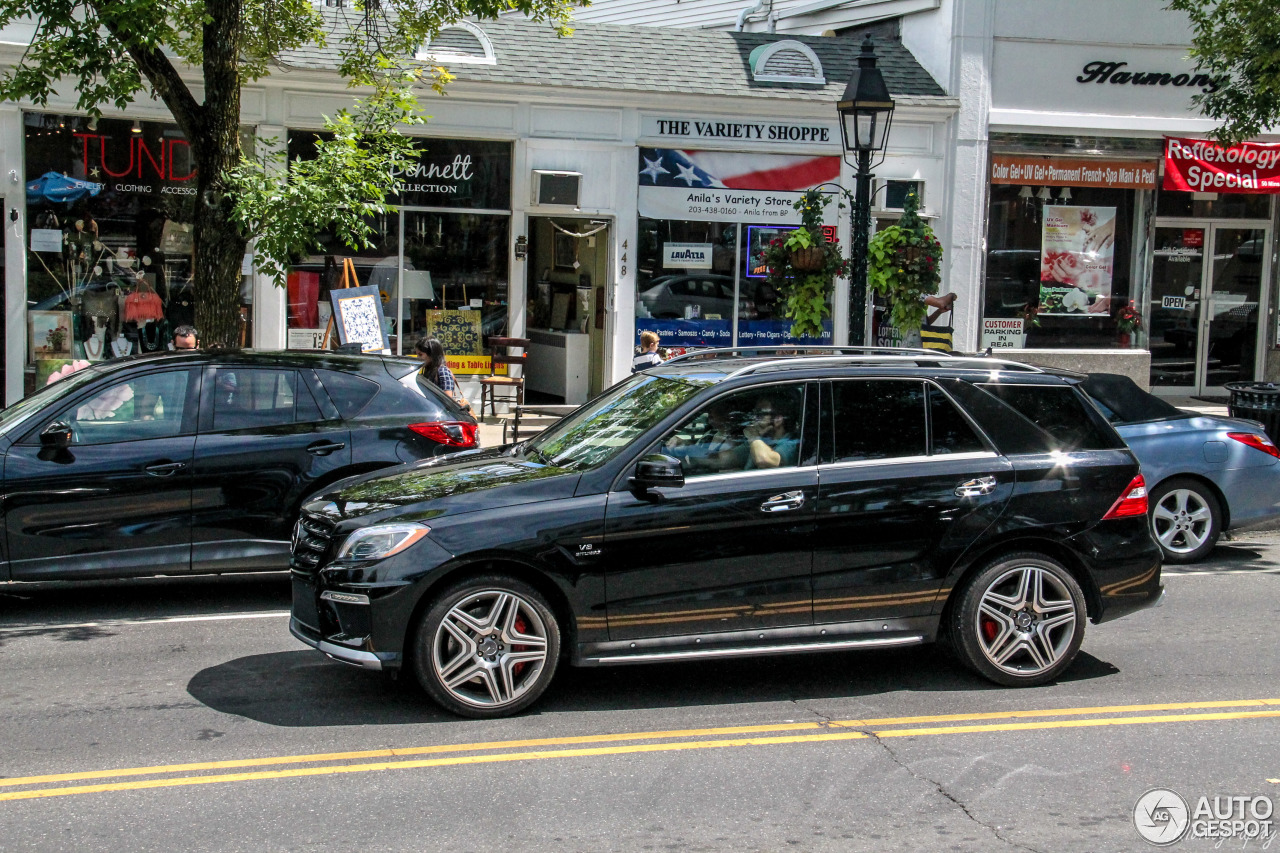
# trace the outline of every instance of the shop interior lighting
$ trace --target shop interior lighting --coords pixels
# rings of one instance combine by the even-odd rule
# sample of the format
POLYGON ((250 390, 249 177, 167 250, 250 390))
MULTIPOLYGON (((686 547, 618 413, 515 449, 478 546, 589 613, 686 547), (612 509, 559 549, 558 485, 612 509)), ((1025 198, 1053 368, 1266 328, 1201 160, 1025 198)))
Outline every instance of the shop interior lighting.
POLYGON ((1061 200, 1068 201, 1072 199, 1072 195, 1069 187, 1061 187, 1060 198, 1061 200))
POLYGON ((1028 185, 1023 185, 1018 194, 1021 199, 1029 199, 1033 197, 1033 193, 1031 187, 1028 185))
POLYGON ((141 133, 142 129, 141 127, 140 120, 133 120, 132 131, 134 133, 141 133))
POLYGON ((1037 197, 1046 202, 1052 198, 1051 189, 1047 186, 1041 187, 1037 193, 1037 197))

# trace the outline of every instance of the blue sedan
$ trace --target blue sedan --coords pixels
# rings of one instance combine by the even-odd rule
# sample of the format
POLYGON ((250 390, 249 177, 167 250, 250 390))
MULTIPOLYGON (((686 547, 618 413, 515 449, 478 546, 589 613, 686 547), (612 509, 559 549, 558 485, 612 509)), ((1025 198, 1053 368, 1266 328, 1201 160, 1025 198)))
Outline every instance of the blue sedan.
POLYGON ((1148 488, 1151 526, 1168 562, 1190 563, 1209 555, 1222 531, 1256 526, 1280 518, 1280 451, 1256 421, 1198 414, 1181 410, 1142 390, 1130 378, 1112 374, 1091 374, 1082 386, 1128 444, 1139 461, 1148 488))

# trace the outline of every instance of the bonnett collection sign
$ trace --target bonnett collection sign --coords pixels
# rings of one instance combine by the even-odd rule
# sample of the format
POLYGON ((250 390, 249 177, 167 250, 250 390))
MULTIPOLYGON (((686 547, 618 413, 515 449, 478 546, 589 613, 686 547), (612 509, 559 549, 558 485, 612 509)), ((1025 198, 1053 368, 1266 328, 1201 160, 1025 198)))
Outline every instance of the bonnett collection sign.
POLYGON ((1245 142, 1230 148, 1224 148, 1213 141, 1187 138, 1167 137, 1165 144, 1165 172, 1162 187, 1167 190, 1261 194, 1280 193, 1280 143, 1245 142))

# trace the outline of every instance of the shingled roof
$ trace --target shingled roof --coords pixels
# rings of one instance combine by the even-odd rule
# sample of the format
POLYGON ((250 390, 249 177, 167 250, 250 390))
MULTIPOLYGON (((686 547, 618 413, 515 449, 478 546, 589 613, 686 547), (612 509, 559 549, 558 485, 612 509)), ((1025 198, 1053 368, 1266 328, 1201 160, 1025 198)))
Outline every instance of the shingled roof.
MULTIPOLYGON (((831 102, 840 96, 855 66, 861 43, 856 39, 604 24, 575 24, 572 36, 560 39, 550 25, 512 17, 477 23, 493 43, 496 65, 457 65, 448 67, 459 81, 567 87, 581 89, 718 96, 798 99, 831 102), (753 81, 749 58, 754 48, 786 40, 798 40, 811 48, 819 58, 827 81, 826 85, 753 81)), ((900 41, 886 39, 875 44, 879 66, 894 96, 946 97, 946 93, 900 41)), ((336 69, 337 50, 311 47, 292 52, 287 61, 291 66, 318 69, 336 69)))

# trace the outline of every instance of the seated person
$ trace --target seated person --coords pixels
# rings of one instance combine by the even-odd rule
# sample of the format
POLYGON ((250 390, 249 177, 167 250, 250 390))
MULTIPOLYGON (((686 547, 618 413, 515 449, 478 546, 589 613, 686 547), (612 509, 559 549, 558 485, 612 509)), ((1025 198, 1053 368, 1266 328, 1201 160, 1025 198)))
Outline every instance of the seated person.
POLYGON ((665 445, 663 452, 681 460, 687 472, 702 473, 726 470, 741 470, 746 460, 746 448, 741 429, 734 423, 734 405, 732 399, 721 399, 714 402, 688 426, 696 427, 697 433, 691 440, 672 435, 665 445))
POLYGON ((794 466, 798 463, 799 437, 794 431, 794 417, 788 410, 769 395, 763 395, 757 399, 753 412, 754 416, 753 422, 743 429, 743 433, 748 442, 747 447, 748 453, 744 470, 762 469, 794 466))

